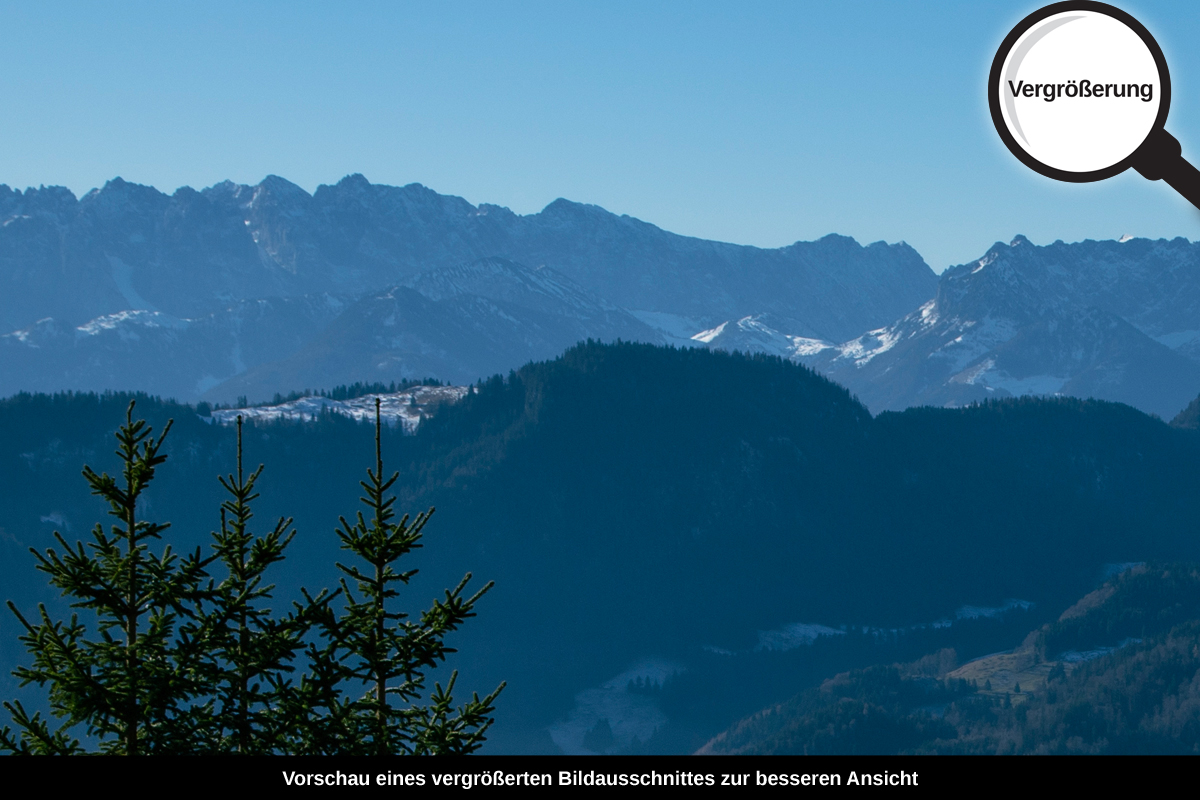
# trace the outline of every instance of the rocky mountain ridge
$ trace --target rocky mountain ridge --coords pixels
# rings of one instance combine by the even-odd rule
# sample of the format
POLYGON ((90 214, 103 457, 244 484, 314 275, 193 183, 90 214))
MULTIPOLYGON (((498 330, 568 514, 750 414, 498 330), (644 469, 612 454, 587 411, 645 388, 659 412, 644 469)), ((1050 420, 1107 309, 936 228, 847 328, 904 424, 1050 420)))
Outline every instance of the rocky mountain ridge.
POLYGON ((831 340, 885 323, 932 294, 936 278, 917 253, 905 244, 863 246, 838 235, 773 250, 701 240, 671 233, 639 220, 561 198, 531 216, 438 193, 419 185, 381 186, 354 175, 310 193, 274 175, 254 187, 224 182, 198 192, 186 186, 170 195, 117 178, 79 198, 59 186, 16 191, 0 185, 0 352, 1 391, 123 388, 153 391, 191 400, 248 391, 279 392, 369 378, 284 365, 289 358, 312 362, 301 350, 324 337, 344 347, 370 350, 371 380, 425 375, 465 383, 559 352, 583 338, 630 338, 653 342, 682 340, 730 316, 771 312, 788 328, 831 340), (352 307, 390 296, 404 320, 405 336, 357 340, 330 324, 352 307), (258 327, 244 320, 247 305, 271 309, 258 327), (272 383, 250 374, 258 367, 302 385, 272 383), (240 386, 212 392, 233 377, 240 386))
POLYGON ((420 185, 380 186, 354 175, 310 193, 274 175, 254 187, 225 182, 198 192, 184 186, 171 195, 116 179, 78 199, 63 188, 0 191, 0 392, 135 389, 191 400, 270 399, 274 394, 346 383, 431 377, 462 385, 554 355, 581 340, 627 340, 776 354, 812 366, 855 392, 875 412, 919 405, 961 405, 995 396, 1058 394, 1120 401, 1170 419, 1200 392, 1200 243, 1139 239, 1036 246, 1020 236, 936 277, 912 248, 831 236, 772 250, 714 242, 669 233, 637 219, 561 199, 530 216, 437 193, 420 185))
POLYGON ((950 268, 941 276, 935 297, 892 323, 841 342, 814 340, 760 317, 742 318, 701 336, 707 346, 773 352, 814 367, 855 392, 873 411, 898 410, 916 405, 957 406, 989 398, 1029 394, 1070 395, 1123 402, 1170 419, 1200 392, 1200 245, 1182 239, 1153 241, 1142 239, 1036 246, 1020 235, 1007 244, 997 243, 979 260, 950 268))

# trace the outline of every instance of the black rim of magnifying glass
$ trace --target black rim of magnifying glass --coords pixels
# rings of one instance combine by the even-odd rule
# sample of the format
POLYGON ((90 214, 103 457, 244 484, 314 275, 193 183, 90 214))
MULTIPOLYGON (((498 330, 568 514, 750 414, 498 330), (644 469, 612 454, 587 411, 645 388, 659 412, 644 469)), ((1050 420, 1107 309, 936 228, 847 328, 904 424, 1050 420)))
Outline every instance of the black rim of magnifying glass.
POLYGON ((1161 99, 1155 123, 1147 135, 1164 128, 1170 104, 1171 91, 1169 74, 1164 56, 1158 44, 1146 28, 1131 15, 1108 4, 1083 0, 1069 0, 1044 7, 1024 18, 1004 39, 994 59, 989 79, 989 103, 993 122, 1001 138, 1012 153, 1028 167, 1041 174, 1061 181, 1081 183, 1105 179, 1116 175, 1130 168, 1138 149, 1118 163, 1100 170, 1085 172, 1070 172, 1051 167, 1035 159, 1024 150, 1009 131, 1002 114, 1000 102, 1000 78, 1005 60, 1018 39, 1034 25, 1051 16, 1070 11, 1088 11, 1103 14, 1121 22, 1137 34, 1150 51, 1157 65, 1161 84, 1161 99))

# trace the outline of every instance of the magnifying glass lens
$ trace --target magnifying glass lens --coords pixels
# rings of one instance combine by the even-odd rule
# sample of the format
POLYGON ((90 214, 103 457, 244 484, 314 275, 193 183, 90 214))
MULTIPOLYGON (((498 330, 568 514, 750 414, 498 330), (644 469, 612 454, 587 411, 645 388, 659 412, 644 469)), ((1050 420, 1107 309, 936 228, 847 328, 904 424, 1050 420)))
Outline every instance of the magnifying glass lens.
POLYGON ((1049 14, 1013 31, 992 74, 993 116, 999 111, 1001 134, 1015 154, 1039 172, 1064 180, 1079 181, 1098 180, 1128 168, 1130 158, 1164 120, 1169 103, 1169 81, 1162 56, 1152 38, 1111 13, 1077 7, 1101 4, 1060 4, 1074 8, 1049 14))

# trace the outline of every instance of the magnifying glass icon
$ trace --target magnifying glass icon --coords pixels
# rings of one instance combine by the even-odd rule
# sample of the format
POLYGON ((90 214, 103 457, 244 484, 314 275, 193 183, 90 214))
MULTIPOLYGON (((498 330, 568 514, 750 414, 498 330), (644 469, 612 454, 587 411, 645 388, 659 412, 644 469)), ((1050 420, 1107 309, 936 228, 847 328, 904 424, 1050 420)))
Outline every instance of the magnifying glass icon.
POLYGON ((1075 0, 1048 5, 1023 19, 1006 37, 995 56, 989 78, 989 103, 994 126, 1009 149, 1025 165, 1047 177, 1075 183, 1098 181, 1118 174, 1131 167, 1150 180, 1163 180, 1200 209, 1200 172, 1183 158, 1180 143, 1164 129, 1171 97, 1170 77, 1162 51, 1147 29, 1129 14, 1105 3, 1075 0))

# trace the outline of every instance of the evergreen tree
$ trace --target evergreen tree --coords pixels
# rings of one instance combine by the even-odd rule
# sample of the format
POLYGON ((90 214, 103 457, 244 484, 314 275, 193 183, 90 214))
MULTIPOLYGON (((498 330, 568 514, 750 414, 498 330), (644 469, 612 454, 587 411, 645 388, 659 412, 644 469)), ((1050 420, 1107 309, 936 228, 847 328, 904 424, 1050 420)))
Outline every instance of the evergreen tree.
POLYGON ((209 581, 205 610, 183 631, 200 654, 198 687, 203 700, 192 709, 195 742, 193 752, 268 754, 284 750, 289 722, 282 711, 288 706, 287 695, 294 688, 286 676, 294 670, 292 663, 303 647, 302 638, 309 625, 305 614, 276 619, 263 603, 271 598, 272 585, 263 584, 265 570, 284 558, 284 551, 295 535, 292 518, 280 518, 265 536, 254 536, 249 528, 252 517, 251 503, 260 496, 254 488, 265 467, 261 465, 246 477, 243 465, 243 417, 237 416, 236 473, 217 478, 230 497, 221 506, 220 531, 213 533, 214 560, 224 567, 226 576, 219 585, 209 581))
POLYGON ((369 521, 360 510, 353 524, 342 517, 338 535, 343 546, 364 563, 337 566, 343 573, 340 593, 346 604, 337 615, 325 600, 307 597, 310 607, 317 606, 324 644, 311 643, 307 655, 311 665, 298 694, 302 710, 320 708, 325 712, 302 732, 293 749, 301 753, 408 754, 455 754, 472 752, 481 746, 503 683, 483 699, 474 693, 471 700, 455 709, 452 695, 458 672, 451 675, 445 688, 436 683, 426 706, 417 705, 425 690, 425 670, 439 666, 453 650, 444 643, 445 636, 475 614, 474 605, 494 585, 490 582, 468 598, 464 593, 472 574, 468 574, 415 621, 403 612, 392 610, 398 584, 407 584, 417 570, 396 570, 397 561, 421 546, 422 532, 434 509, 410 519, 408 514, 396 521, 395 496, 387 496, 400 474, 384 479, 381 444, 380 400, 376 399, 375 469, 368 469, 368 480, 361 482, 366 494, 361 500, 370 510, 369 521))
POLYGON ((140 520, 138 502, 166 457, 160 451, 171 424, 155 439, 144 420, 133 421, 133 402, 117 435, 122 470, 118 479, 83 468, 92 493, 105 499, 118 522, 107 533, 97 524, 89 544, 69 545, 59 532, 54 534, 63 550, 34 551, 39 567, 72 603, 95 615, 94 633, 74 614, 69 622, 55 621, 43 605, 34 624, 8 603, 26 631, 20 636, 35 664, 14 671, 23 684, 49 685, 51 712, 66 721, 56 727, 38 713, 28 714, 19 702, 4 703, 18 729, 0 729, 0 752, 66 754, 86 751, 72 729, 81 724, 105 754, 219 753, 378 754, 451 754, 472 752, 482 745, 501 686, 488 695, 454 707, 456 672, 429 692, 428 705, 417 704, 425 692, 425 670, 438 667, 452 651, 443 639, 474 614, 474 606, 492 584, 466 597, 470 573, 415 621, 393 608, 397 584, 407 584, 416 571, 396 571, 395 562, 418 547, 431 512, 395 521, 394 497, 386 497, 399 475, 383 480, 380 407, 376 400, 376 465, 363 483, 370 521, 360 511, 354 524, 341 517, 340 540, 364 565, 337 565, 344 574, 339 591, 305 595, 290 616, 276 619, 266 604, 274 587, 264 582, 265 569, 280 561, 294 534, 291 518, 281 518, 267 534, 258 537, 249 531, 261 465, 247 476, 243 467, 242 420, 238 419, 237 473, 219 478, 227 493, 211 556, 176 557, 168 544, 156 555, 149 548, 170 525, 140 520), (296 684, 288 677, 302 648, 308 665, 296 684), (207 573, 214 564, 225 568, 220 582, 207 573), (331 605, 338 598, 345 603, 339 614, 331 605))
POLYGON ((189 619, 202 590, 206 563, 198 552, 180 559, 167 544, 155 555, 149 548, 170 525, 139 519, 139 501, 167 456, 159 453, 171 422, 156 439, 144 420, 133 421, 134 402, 129 403, 125 423, 116 434, 122 470, 116 478, 84 466, 83 473, 93 493, 109 503, 109 514, 118 520, 107 533, 100 523, 92 530, 92 542, 71 546, 57 530, 54 535, 63 551, 34 552, 38 567, 75 607, 92 613, 96 624, 90 628, 74 613, 68 622, 53 620, 44 605, 39 607, 39 619, 30 623, 11 602, 7 603, 25 630, 20 638, 34 658, 33 666, 13 671, 23 684, 48 685, 52 714, 66 720, 56 728, 39 714, 29 715, 19 702, 4 703, 20 733, 6 727, 0 734, 0 750, 23 753, 62 754, 82 752, 82 745, 71 729, 84 724, 87 736, 98 740, 101 752, 117 754, 166 753, 186 749, 188 707, 195 692, 194 651, 176 635, 180 621, 189 619))

